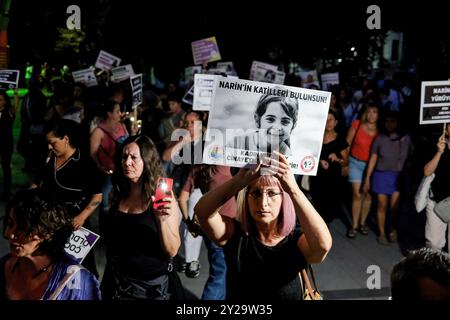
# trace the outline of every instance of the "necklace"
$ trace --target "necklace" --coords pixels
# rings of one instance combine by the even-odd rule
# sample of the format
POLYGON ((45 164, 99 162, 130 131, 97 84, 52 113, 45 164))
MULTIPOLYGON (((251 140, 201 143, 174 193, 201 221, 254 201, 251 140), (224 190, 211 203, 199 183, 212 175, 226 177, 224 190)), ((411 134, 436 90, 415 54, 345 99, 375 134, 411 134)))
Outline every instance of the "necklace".
POLYGON ((53 264, 53 262, 50 262, 49 264, 45 266, 35 273, 32 277, 32 279, 34 279, 41 275, 43 273, 48 271, 49 269, 53 264))
MULTIPOLYGON (((45 272, 47 272, 49 269, 53 264, 53 262, 50 262, 50 263, 39 270, 34 274, 33 273, 32 279, 34 279, 36 278, 45 272)), ((14 273, 19 265, 20 259, 17 259, 17 260, 13 267, 11 272, 14 273)))

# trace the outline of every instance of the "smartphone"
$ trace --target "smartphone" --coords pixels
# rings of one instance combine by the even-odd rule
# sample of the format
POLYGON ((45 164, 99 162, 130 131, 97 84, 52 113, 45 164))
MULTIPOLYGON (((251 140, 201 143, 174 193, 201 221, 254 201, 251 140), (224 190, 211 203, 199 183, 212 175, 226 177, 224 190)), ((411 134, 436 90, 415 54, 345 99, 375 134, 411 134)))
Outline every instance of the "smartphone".
POLYGON ((157 181, 157 185, 155 193, 155 198, 153 204, 153 209, 156 209, 160 206, 164 204, 163 202, 157 203, 156 202, 163 198, 172 197, 172 192, 171 194, 173 183, 173 179, 169 178, 159 177, 157 181))

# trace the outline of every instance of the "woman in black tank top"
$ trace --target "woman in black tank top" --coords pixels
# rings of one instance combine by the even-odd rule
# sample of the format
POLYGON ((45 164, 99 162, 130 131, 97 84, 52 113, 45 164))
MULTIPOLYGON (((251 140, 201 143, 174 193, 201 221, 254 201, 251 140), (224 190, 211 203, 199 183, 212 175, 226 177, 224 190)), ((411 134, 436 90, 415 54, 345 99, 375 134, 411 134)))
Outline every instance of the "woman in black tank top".
POLYGON ((158 153, 153 142, 147 136, 133 136, 126 140, 119 151, 115 166, 116 170, 113 177, 113 190, 111 210, 108 219, 105 237, 107 248, 107 262, 104 278, 102 282, 103 299, 138 300, 142 299, 165 300, 170 299, 172 294, 169 285, 169 275, 177 275, 171 272, 172 268, 171 259, 176 255, 180 245, 179 224, 180 215, 178 206, 173 196, 161 200, 162 205, 153 210, 153 195, 155 193, 157 178, 164 176, 158 153))

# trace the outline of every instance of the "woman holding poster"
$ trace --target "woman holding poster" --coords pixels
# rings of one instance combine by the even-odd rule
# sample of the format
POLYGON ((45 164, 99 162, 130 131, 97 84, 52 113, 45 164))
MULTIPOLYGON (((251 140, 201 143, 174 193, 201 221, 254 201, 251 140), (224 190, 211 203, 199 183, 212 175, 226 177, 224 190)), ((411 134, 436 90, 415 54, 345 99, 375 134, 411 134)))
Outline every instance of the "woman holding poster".
POLYGON ((227 265, 227 300, 253 300, 257 301, 298 300, 302 299, 302 292, 298 272, 309 263, 319 263, 324 260, 332 245, 332 239, 326 224, 298 186, 286 158, 278 152, 273 152, 279 157, 279 161, 273 158, 248 168, 242 168, 239 173, 223 184, 205 194, 197 204, 195 210, 204 231, 211 240, 224 248, 227 265), (237 193, 237 219, 218 214, 222 205, 237 193), (299 220, 302 230, 295 228, 296 218, 299 220))
POLYGON ((250 150, 270 153, 275 150, 287 156, 291 156, 290 143, 290 134, 295 127, 297 122, 298 112, 298 103, 297 99, 270 95, 262 95, 258 101, 253 115, 255 123, 257 129, 251 135, 236 136, 232 142, 226 146, 237 149, 250 150))
POLYGON ((0 300, 100 300, 99 282, 91 273, 65 252, 65 245, 74 229, 72 220, 66 212, 65 208, 54 202, 53 197, 41 189, 33 189, 18 192, 7 209, 5 218, 3 235, 9 241, 11 252, 0 259, 0 300))

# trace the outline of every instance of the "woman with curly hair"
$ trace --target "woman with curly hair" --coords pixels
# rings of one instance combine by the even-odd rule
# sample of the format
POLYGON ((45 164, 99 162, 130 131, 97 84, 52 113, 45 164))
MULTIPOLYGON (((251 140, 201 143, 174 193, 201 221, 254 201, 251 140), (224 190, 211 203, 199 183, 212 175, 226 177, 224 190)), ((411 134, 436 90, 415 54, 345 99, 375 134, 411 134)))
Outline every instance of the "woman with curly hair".
POLYGON ((41 189, 30 189, 18 193, 10 204, 4 222, 3 236, 9 241, 10 253, 0 259, 0 300, 100 300, 99 283, 91 273, 65 252, 65 245, 74 229, 72 220, 63 207, 55 203, 50 195, 41 189))
POLYGON ((162 204, 157 209, 153 209, 154 195, 158 178, 164 176, 159 156, 154 143, 147 136, 132 136, 126 140, 118 153, 121 157, 116 159, 116 170, 113 176, 113 190, 111 208, 108 219, 105 237, 107 249, 107 263, 102 284, 103 298, 108 299, 131 300, 146 299, 167 300, 172 297, 169 291, 169 274, 172 268, 171 260, 176 255, 180 245, 179 224, 180 212, 174 196, 164 198, 158 201, 162 204))

